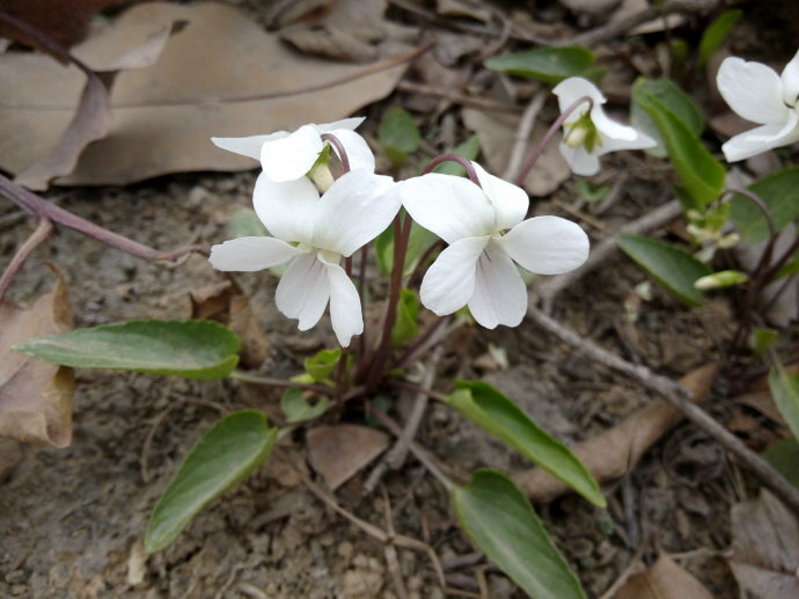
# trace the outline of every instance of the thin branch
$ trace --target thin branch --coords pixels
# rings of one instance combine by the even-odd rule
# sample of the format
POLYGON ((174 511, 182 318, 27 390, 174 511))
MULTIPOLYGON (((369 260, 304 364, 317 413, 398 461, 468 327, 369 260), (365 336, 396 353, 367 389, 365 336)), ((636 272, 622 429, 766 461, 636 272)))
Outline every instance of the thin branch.
POLYGON ((408 81, 401 81, 397 87, 398 90, 418 95, 424 95, 438 97, 442 98, 459 105, 471 107, 484 110, 514 113, 519 113, 520 109, 516 106, 512 104, 504 103, 484 98, 471 96, 461 93, 450 88, 444 88, 408 81))
POLYGON ((52 223, 47 217, 40 218, 37 227, 24 243, 18 249, 0 278, 0 302, 2 301, 14 278, 24 264, 27 259, 38 246, 45 241, 53 229, 52 223))
POLYGON ((406 459, 409 444, 415 437, 428 404, 429 392, 432 388, 435 378, 437 368, 443 354, 443 348, 439 345, 434 351, 427 364, 419 390, 416 395, 411 413, 401 434, 393 446, 371 472, 364 486, 366 493, 371 493, 375 488, 389 468, 396 470, 400 468, 406 459))
POLYGON ((640 234, 664 226, 682 214, 682 208, 678 200, 672 200, 640 218, 623 226, 617 233, 606 238, 593 248, 587 260, 580 268, 559 276, 541 281, 534 285, 534 289, 537 295, 542 298, 545 311, 549 311, 552 302, 558 293, 578 280, 601 264, 616 251, 618 237, 623 234, 640 234))
POLYGON ((678 410, 682 415, 700 428, 736 457, 771 490, 782 499, 795 514, 799 514, 799 489, 787 482, 783 476, 757 454, 749 449, 735 436, 698 406, 691 402, 689 392, 675 381, 656 374, 644 366, 632 364, 561 324, 534 306, 530 306, 527 313, 537 324, 571 346, 597 362, 634 380, 661 396, 678 410))
POLYGON ((548 95, 548 90, 542 90, 535 95, 530 102, 522 115, 515 136, 515 142, 505 171, 502 178, 506 180, 512 180, 516 179, 522 165, 522 161, 526 152, 529 138, 533 130, 537 118, 545 102, 548 95))

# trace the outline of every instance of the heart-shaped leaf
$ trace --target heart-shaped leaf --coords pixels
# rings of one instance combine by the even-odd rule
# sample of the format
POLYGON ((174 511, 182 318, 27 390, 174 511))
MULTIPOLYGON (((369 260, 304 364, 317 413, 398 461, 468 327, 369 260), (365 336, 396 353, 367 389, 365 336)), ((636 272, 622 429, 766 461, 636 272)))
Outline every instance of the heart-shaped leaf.
POLYGON ((230 374, 238 362, 239 340, 230 329, 218 323, 200 320, 178 321, 142 320, 95 327, 27 340, 14 346, 14 350, 52 363, 81 368, 97 368, 127 370, 200 379, 224 378, 230 374))
POLYGON ((492 57, 485 61, 485 67, 495 70, 521 76, 540 80, 546 83, 555 84, 566 78, 574 76, 580 76, 596 80, 601 76, 602 71, 593 66, 594 57, 591 51, 585 47, 575 46, 573 47, 541 47, 521 52, 492 57))
MULTIPOLYGON (((793 166, 772 174, 761 179, 749 186, 749 190, 758 195, 766 205, 772 217, 775 227, 779 231, 799 216, 799 166, 793 166)), ((755 243, 765 240, 770 233, 765 217, 758 207, 749 199, 736 194, 731 201, 732 208, 731 215, 740 234, 749 242, 755 243)))
POLYGON ((577 578, 553 542, 527 499, 506 476, 496 471, 485 469, 474 472, 468 486, 452 488, 451 495, 454 510, 461 525, 479 549, 533 599, 585 599, 585 594, 577 578))
POLYGON ((265 413, 255 410, 244 410, 229 414, 217 423, 204 435, 195 448, 191 451, 153 510, 146 531, 144 540, 145 550, 149 553, 159 551, 169 545, 199 512, 212 501, 243 479, 269 456, 277 440, 279 429, 269 426, 265 413))

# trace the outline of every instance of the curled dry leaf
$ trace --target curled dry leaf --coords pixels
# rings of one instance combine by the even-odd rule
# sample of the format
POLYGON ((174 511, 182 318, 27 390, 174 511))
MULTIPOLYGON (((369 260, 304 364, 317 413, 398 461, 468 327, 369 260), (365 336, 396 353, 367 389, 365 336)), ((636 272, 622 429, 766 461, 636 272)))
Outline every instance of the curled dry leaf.
POLYGON ((307 441, 310 465, 321 475, 333 491, 370 463, 388 447, 389 439, 385 433, 369 427, 345 424, 330 426, 319 426, 307 432, 307 441))
MULTIPOLYGON (((153 2, 134 6, 103 31, 74 49, 74 54, 95 71, 109 64, 109 54, 118 58, 140 47, 147 37, 177 22, 186 22, 184 29, 171 38, 155 64, 146 68, 121 72, 115 79, 111 97, 113 124, 108 135, 85 148, 73 173, 56 181, 60 184, 125 184, 168 173, 198 170, 243 170, 256 166, 253 160, 217 149, 208 139, 212 136, 243 136, 294 128, 306 122, 327 122, 339 119, 391 92, 406 67, 398 61, 359 66, 300 56, 232 6, 213 3, 186 5, 153 2)), ((74 115, 85 77, 76 67, 65 68, 43 55, 5 53, 0 56, 0 168, 18 173, 47 153, 56 143, 74 115)))
MULTIPOLYGON (((509 162, 510 156, 516 141, 519 117, 466 108, 462 112, 464 124, 478 135, 482 151, 491 170, 496 173, 502 172, 509 162)), ((529 193, 536 196, 544 196, 551 193, 570 177, 571 171, 555 143, 551 143, 546 148, 536 164, 525 179, 522 186, 529 193)), ((532 137, 528 145, 528 153, 540 142, 549 127, 538 121, 533 129, 532 137)))
POLYGON ((74 381, 71 369, 43 362, 31 357, 11 351, 11 347, 25 339, 64 332, 72 327, 72 313, 69 305, 67 285, 59 274, 53 290, 37 299, 30 309, 25 310, 6 300, 0 303, 0 438, 14 439, 19 441, 42 443, 61 448, 66 447, 71 443, 72 429, 71 422, 74 381))
MULTIPOLYGON (((619 478, 631 469, 648 449, 666 432, 682 420, 682 415, 664 400, 655 400, 635 412, 617 425, 594 438, 579 443, 571 449, 598 481, 603 482, 619 478)), ((569 487, 539 467, 515 475, 515 483, 534 501, 549 501, 569 491, 569 487)), ((694 402, 699 403, 707 397, 717 371, 715 363, 696 369, 679 380, 680 384, 690 391, 694 402)))
POLYGON ((739 503, 731 507, 731 513, 734 557, 729 560, 729 564, 741 589, 758 599, 794 599, 799 596, 799 521, 786 507, 769 492, 763 488, 758 499, 739 503))
POLYGON ((217 321, 230 327, 242 341, 241 363, 250 368, 258 368, 272 354, 272 347, 253 313, 249 300, 237 283, 232 278, 221 283, 190 291, 192 309, 191 318, 196 319, 217 321))
POLYGON ((619 589, 616 599, 714 599, 712 595, 705 586, 686 570, 673 561, 667 554, 662 553, 651 567, 644 572, 633 577, 619 589))
POLYGON ((33 190, 46 190, 51 179, 58 176, 67 175, 73 171, 82 152, 88 144, 107 135, 112 123, 112 117, 109 90, 117 71, 125 69, 143 68, 154 63, 160 54, 172 30, 172 26, 160 28, 145 38, 141 44, 116 57, 114 53, 106 54, 109 61, 105 67, 97 66, 97 71, 106 71, 106 76, 102 78, 78 61, 75 64, 83 71, 86 81, 80 96, 76 113, 61 137, 49 152, 17 174, 14 182, 33 190))

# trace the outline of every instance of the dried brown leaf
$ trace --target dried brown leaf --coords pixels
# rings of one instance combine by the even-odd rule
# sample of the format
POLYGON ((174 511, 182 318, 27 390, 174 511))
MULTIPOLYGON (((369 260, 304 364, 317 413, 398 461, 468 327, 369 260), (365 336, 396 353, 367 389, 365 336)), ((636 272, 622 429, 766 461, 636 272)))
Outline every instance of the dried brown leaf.
POLYGON ((758 599, 794 599, 799 596, 799 573, 796 568, 799 563, 799 520, 769 492, 763 489, 758 499, 739 503, 732 507, 731 512, 734 557, 729 560, 729 564, 740 587, 758 599))
POLYGON ((26 442, 44 443, 60 448, 67 447, 71 441, 72 431, 71 422, 74 381, 71 369, 47 363, 11 350, 12 346, 26 339, 63 332, 72 327, 72 316, 69 304, 67 287, 61 276, 57 274, 57 281, 53 290, 37 299, 30 309, 25 310, 8 301, 0 302, 0 437, 26 442))
MULTIPOLYGON (((501 174, 508 165, 518 129, 518 117, 468 108, 462 110, 464 124, 479 136, 482 151, 492 172, 501 174)), ((570 175, 570 169, 560 153, 557 144, 549 144, 523 183, 524 189, 534 196, 545 196, 557 189, 570 175)), ((534 127, 528 150, 536 146, 546 133, 548 126, 539 122, 534 127)))
POLYGON ((653 565, 643 573, 632 577, 618 592, 615 599, 714 599, 712 595, 705 586, 686 570, 673 561, 667 554, 661 554, 653 565))
MULTIPOLYGON (((110 46, 116 58, 140 46, 146 37, 178 21, 186 21, 185 29, 171 38, 154 66, 119 73, 115 81, 111 101, 114 121, 109 135, 85 149, 73 174, 56 181, 60 184, 124 184, 171 172, 199 170, 242 170, 255 167, 253 160, 217 149, 208 139, 212 136, 243 136, 294 128, 304 123, 335 121, 391 92, 405 69, 405 65, 347 65, 298 55, 234 7, 212 3, 185 5, 153 2, 134 6, 98 35, 75 48, 73 53, 95 71, 109 65, 110 46)), ((52 149, 75 112, 84 78, 76 68, 64 68, 44 56, 9 52, 0 56, 0 160, 0 168, 17 174, 52 149)))
POLYGON ((241 361, 246 367, 257 368, 272 354, 272 346, 253 313, 249 300, 240 287, 232 278, 221 283, 190 291, 192 310, 191 318, 214 320, 226 325, 232 329, 242 341, 241 361))
MULTIPOLYGON (((619 478, 632 468, 646 451, 666 432, 682 420, 682 415, 664 400, 655 400, 638 410, 614 427, 595 437, 577 444, 571 449, 598 481, 603 482, 619 478)), ((569 487, 539 467, 515 475, 516 484, 532 499, 538 501, 549 501, 562 494, 569 491, 569 487)), ((718 368, 712 364, 698 368, 680 379, 680 384, 690 391, 694 402, 700 403, 708 394, 718 368)))
POLYGON ((310 465, 321 475, 333 491, 370 463, 388 447, 389 440, 386 434, 378 430, 359 425, 342 424, 331 426, 319 426, 307 432, 307 439, 310 465))

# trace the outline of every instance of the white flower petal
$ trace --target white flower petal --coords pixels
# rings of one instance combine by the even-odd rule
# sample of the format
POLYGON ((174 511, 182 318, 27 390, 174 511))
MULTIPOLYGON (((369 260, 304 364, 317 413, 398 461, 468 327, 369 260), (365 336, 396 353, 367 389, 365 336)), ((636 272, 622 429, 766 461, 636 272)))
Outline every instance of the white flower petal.
POLYGON ((299 320, 298 327, 301 331, 308 330, 318 322, 324 312, 330 297, 330 285, 327 266, 318 259, 315 252, 297 255, 289 264, 278 285, 275 298, 278 309, 287 317, 299 320))
MULTIPOLYGON (((347 155, 350 170, 367 169, 374 172, 375 168, 375 161, 373 153, 364 139, 358 134, 353 131, 346 129, 337 129, 329 132, 329 133, 336 136, 342 144, 347 155)), ((339 155, 334 145, 332 146, 333 150, 339 155)))
POLYGON ((312 246, 348 256, 380 234, 391 222, 400 209, 400 200, 396 193, 391 193, 395 185, 391 177, 375 174, 367 169, 359 169, 345 174, 335 181, 319 201, 312 217, 313 227, 312 246))
POLYGON ((529 199, 526 191, 506 181, 487 172, 477 162, 472 162, 482 189, 494 206, 496 222, 495 229, 500 230, 509 229, 521 222, 526 215, 529 205, 529 199))
POLYGON ((312 168, 324 146, 316 126, 312 125, 304 125, 286 137, 264 143, 261 148, 260 159, 264 173, 273 181, 282 182, 294 180, 304 176, 312 168))
POLYGON ((330 315, 332 327, 339 343, 343 347, 348 347, 353 336, 363 333, 364 327, 361 304, 357 289, 342 267, 338 264, 330 262, 319 256, 326 266, 330 289, 330 315))
POLYGON ((583 145, 574 147, 561 142, 559 146, 561 153, 574 174, 585 176, 593 175, 599 172, 600 163, 597 154, 588 152, 583 145))
POLYGON ((279 131, 274 133, 266 135, 260 135, 245 137, 211 137, 211 141, 218 147, 225 150, 252 158, 260 161, 261 149, 264 143, 288 137, 289 133, 285 131, 279 131))
POLYGON ((769 150, 799 141, 799 116, 793 111, 788 116, 787 121, 783 123, 763 125, 735 136, 722 145, 722 150, 728 162, 740 161, 769 150))
POLYGON ((575 269, 584 263, 588 255, 589 241, 585 232, 574 222, 555 216, 540 216, 522 222, 497 241, 501 246, 520 265, 531 272, 548 275, 564 273, 575 269))
POLYGON ((298 254, 299 250, 283 241, 272 237, 254 236, 249 236, 226 241, 223 243, 212 246, 209 261, 215 269, 223 271, 256 271, 282 264, 298 254))
POLYGON ((335 130, 342 129, 354 130, 364 122, 366 117, 350 117, 329 123, 314 125, 320 133, 331 132, 335 130))
POLYGON ((783 102, 790 106, 796 107, 799 96, 799 50, 785 67, 781 75, 781 80, 783 88, 783 102))
MULTIPOLYGON (((590 81, 581 77, 571 77, 562 81, 551 90, 558 98, 560 112, 563 112, 573 103, 583 96, 587 96, 593 100, 595 106, 603 104, 607 101, 598 88, 590 81)), ((588 111, 588 103, 582 103, 579 108, 575 110, 569 118, 569 122, 577 119, 576 118, 588 111)))
POLYGON ((631 142, 637 138, 638 134, 637 130, 630 126, 624 125, 616 121, 609 118, 599 104, 595 104, 591 112, 591 119, 604 140, 615 140, 631 142))
POLYGON ((784 121, 789 110, 783 103, 782 82, 776 72, 762 63, 745 61, 737 57, 728 57, 722 62, 717 75, 717 83, 720 94, 735 113, 747 120, 761 124, 775 124, 784 121))
POLYGON ((292 181, 278 183, 271 180, 262 172, 257 179, 253 195, 253 205, 258 216, 272 235, 289 242, 310 242, 312 235, 314 218, 320 201, 319 193, 311 181, 305 177, 292 181))
POLYGON ((443 251, 426 272, 420 288, 420 297, 422 304, 439 316, 450 314, 467 304, 474 292, 477 261, 491 238, 485 236, 465 238, 456 241, 443 251))
POLYGON ((479 258, 477 264, 474 291, 468 305, 472 315, 479 324, 489 329, 494 329, 498 324, 514 327, 520 324, 526 312, 528 299, 526 288, 521 276, 512 260, 499 245, 491 241, 479 258))
POLYGON ((597 156, 621 150, 633 150, 650 148, 656 146, 657 142, 647 135, 630 126, 621 126, 629 130, 629 134, 624 138, 611 138, 603 136, 601 141, 601 145, 594 149, 597 156))
POLYGON ((398 192, 405 209, 418 224, 436 234, 449 244, 463 238, 484 236, 492 234, 496 231, 494 206, 480 187, 463 177, 433 173, 418 176, 399 183, 398 192))

